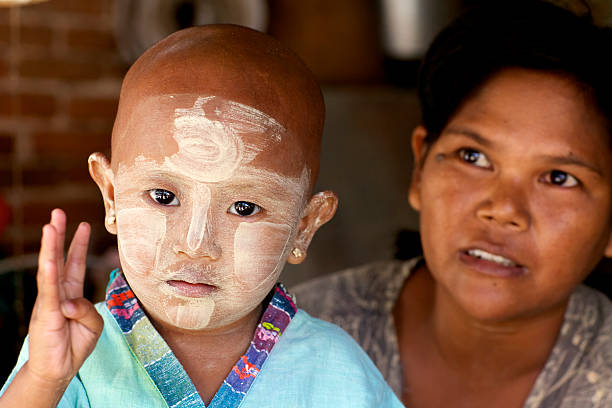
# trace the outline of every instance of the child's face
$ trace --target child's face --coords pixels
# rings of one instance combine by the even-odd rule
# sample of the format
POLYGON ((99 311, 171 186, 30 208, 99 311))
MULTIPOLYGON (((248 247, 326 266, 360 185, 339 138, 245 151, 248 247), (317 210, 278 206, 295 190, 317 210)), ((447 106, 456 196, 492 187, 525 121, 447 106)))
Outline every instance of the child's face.
POLYGON ((281 153, 290 149, 290 136, 275 119, 253 108, 219 97, 191 95, 170 95, 145 98, 133 111, 125 128, 124 142, 113 153, 115 211, 119 251, 123 270, 133 290, 150 315, 173 326, 194 330, 224 326, 239 319, 255 309, 276 282, 295 238, 309 185, 309 169, 281 153))
POLYGON ((551 74, 510 68, 497 74, 461 106, 424 158, 424 128, 417 129, 412 137, 417 159, 424 164, 416 173, 410 193, 410 203, 420 211, 423 247, 429 269, 441 288, 468 314, 482 320, 503 320, 560 310, 573 290, 588 274, 603 255, 612 256, 612 164, 609 137, 606 127, 588 99, 569 81, 551 74))

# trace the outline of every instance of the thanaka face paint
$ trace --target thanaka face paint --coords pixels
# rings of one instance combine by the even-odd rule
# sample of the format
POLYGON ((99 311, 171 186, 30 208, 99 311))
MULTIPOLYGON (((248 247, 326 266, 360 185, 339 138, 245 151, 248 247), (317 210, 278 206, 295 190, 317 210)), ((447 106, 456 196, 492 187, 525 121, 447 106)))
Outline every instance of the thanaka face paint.
POLYGON ((180 328, 198 330, 221 327, 236 321, 256 308, 273 286, 281 271, 295 237, 309 182, 309 172, 305 167, 299 176, 290 177, 249 164, 259 155, 274 154, 269 151, 276 145, 282 143, 283 127, 273 119, 251 107, 213 97, 175 95, 150 98, 133 114, 127 131, 134 132, 129 141, 138 144, 130 148, 139 155, 122 157, 115 175, 115 202, 117 213, 117 232, 121 263, 127 279, 144 308, 151 317, 180 328), (259 213, 242 217, 227 211, 238 201, 254 203, 262 209, 259 213), (171 192, 177 199, 162 203, 155 200, 154 192, 160 190, 171 192), (147 131, 146 137, 137 137, 147 131))

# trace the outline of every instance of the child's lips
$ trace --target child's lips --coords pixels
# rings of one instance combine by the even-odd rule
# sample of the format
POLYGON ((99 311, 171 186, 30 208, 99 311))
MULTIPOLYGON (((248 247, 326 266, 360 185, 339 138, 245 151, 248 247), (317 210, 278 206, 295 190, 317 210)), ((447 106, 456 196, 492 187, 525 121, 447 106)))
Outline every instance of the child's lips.
POLYGON ((180 280, 170 280, 165 282, 176 290, 182 295, 188 297, 204 297, 208 295, 217 289, 215 286, 203 283, 192 283, 180 280))

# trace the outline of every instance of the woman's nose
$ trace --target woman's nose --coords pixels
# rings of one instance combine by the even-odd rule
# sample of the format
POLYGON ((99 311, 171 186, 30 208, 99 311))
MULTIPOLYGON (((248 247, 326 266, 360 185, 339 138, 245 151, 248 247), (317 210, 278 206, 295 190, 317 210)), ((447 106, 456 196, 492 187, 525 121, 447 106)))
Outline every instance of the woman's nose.
POLYGON ((531 218, 528 207, 527 192, 521 187, 520 182, 513 180, 507 181, 499 180, 487 191, 487 195, 477 209, 476 213, 478 218, 484 222, 499 227, 508 228, 513 231, 520 232, 527 230, 530 226, 531 222, 531 218))

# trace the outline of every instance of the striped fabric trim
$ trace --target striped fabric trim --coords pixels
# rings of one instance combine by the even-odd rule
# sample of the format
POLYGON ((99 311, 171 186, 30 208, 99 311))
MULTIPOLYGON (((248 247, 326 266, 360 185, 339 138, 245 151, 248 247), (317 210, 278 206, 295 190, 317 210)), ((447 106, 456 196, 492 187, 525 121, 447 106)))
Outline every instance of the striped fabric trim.
MULTIPOLYGON (((115 269, 111 275, 106 297, 106 305, 117 322, 133 353, 143 366, 159 390, 169 407, 183 408, 206 407, 189 377, 164 340, 155 329, 140 306, 137 299, 120 271, 115 269)), ((219 408, 238 407, 256 378, 268 356, 297 311, 294 300, 282 284, 278 283, 257 327, 253 338, 246 352, 237 362, 231 370, 209 405, 209 408, 219 408)))

